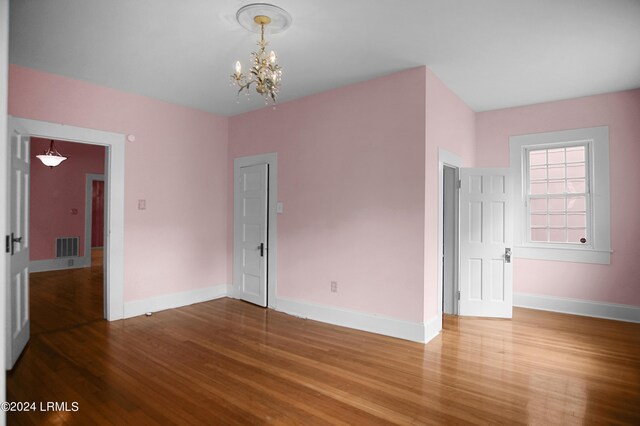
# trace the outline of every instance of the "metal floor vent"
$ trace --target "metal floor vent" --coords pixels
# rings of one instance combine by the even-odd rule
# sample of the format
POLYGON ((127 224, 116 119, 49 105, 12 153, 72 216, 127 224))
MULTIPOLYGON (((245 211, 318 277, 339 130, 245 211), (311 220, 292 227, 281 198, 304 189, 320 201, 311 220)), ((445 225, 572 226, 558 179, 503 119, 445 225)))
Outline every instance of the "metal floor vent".
POLYGON ((79 237, 60 237, 56 239, 56 257, 59 258, 70 257, 74 257, 78 256, 79 250, 79 237))

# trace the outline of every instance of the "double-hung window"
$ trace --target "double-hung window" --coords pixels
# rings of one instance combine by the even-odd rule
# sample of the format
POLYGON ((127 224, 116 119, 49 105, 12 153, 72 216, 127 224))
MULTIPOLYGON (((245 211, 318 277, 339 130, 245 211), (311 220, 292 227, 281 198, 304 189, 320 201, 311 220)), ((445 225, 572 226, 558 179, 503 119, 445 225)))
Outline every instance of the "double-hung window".
POLYGON ((510 138, 511 160, 517 188, 515 188, 515 235, 516 256, 528 258, 594 263, 610 263, 608 132, 607 126, 593 128, 515 136, 510 138))

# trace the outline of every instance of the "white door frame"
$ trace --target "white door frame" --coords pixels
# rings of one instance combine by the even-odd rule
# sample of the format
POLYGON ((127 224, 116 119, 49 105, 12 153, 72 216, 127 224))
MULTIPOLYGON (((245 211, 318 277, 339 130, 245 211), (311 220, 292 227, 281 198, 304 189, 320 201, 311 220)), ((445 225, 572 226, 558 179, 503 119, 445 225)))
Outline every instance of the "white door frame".
MULTIPOLYGON (((277 161, 277 153, 268 153, 251 156, 241 157, 234 159, 234 223, 233 240, 234 248, 238 243, 239 234, 236 229, 236 219, 235 202, 237 194, 235 190, 236 186, 236 180, 240 172, 240 168, 260 164, 269 164, 269 179, 268 183, 269 187, 268 202, 268 234, 267 239, 268 243, 267 272, 267 303, 269 308, 275 309, 277 305, 277 269, 277 178, 278 174, 277 161)), ((233 264, 233 275, 232 296, 236 298, 240 298, 240 287, 239 278, 240 259, 236 259, 234 255, 233 264)))
MULTIPOLYGON (((84 241, 84 254, 85 260, 84 262, 87 267, 90 267, 92 262, 92 211, 93 181, 105 181, 105 174, 93 174, 87 173, 86 176, 85 199, 85 218, 84 241)), ((108 317, 107 301, 108 297, 107 291, 108 287, 103 276, 103 302, 104 318, 108 317)), ((107 197, 104 198, 104 211, 107 212, 108 208, 107 197)), ((106 241, 107 234, 106 230, 106 226, 103 226, 104 237, 103 242, 106 241)), ((106 161, 106 154, 105 156, 105 163, 106 161)))
MULTIPOLYGON (((443 184, 444 180, 444 165, 456 169, 456 181, 458 178, 458 171, 463 165, 462 158, 442 148, 439 148, 438 155, 438 255, 437 259, 438 267, 438 284, 437 289, 438 315, 442 315, 443 311, 443 269, 442 260, 444 255, 443 251, 444 231, 444 220, 443 216, 444 202, 443 184)), ((455 232, 456 244, 454 265, 455 269, 454 278, 455 291, 459 291, 459 243, 458 239, 459 231, 459 216, 458 197, 456 197, 454 217, 456 218, 455 232)), ((454 312, 458 314, 458 303, 457 298, 454 301, 454 312)))
MULTIPOLYGON (((125 135, 97 130, 22 118, 8 116, 8 122, 9 128, 14 128, 18 133, 30 136, 96 145, 106 146, 105 165, 106 178, 105 183, 105 201, 106 207, 105 230, 105 286, 107 290, 105 301, 107 317, 109 321, 122 319, 124 315, 124 185, 125 155, 125 135)), ((7 143, 6 150, 6 158, 10 158, 7 143)), ((7 270, 4 279, 8 279, 9 270, 7 270)), ((7 221, 5 230, 10 226, 7 221)))

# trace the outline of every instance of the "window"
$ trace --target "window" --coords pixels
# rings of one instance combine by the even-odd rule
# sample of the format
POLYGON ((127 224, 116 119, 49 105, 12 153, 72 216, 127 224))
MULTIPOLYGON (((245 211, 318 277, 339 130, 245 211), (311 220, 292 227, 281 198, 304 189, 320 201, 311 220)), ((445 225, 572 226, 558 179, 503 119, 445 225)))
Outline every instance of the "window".
POLYGON ((584 244, 590 241, 589 230, 587 225, 590 215, 589 182, 587 178, 587 145, 580 145, 546 149, 527 149, 527 182, 528 232, 529 242, 564 244, 584 244))
POLYGON ((513 255, 529 258, 594 263, 610 263, 608 132, 608 127, 591 128, 511 137, 510 142, 512 169, 518 185, 515 191, 516 221, 515 243, 517 249, 513 255))

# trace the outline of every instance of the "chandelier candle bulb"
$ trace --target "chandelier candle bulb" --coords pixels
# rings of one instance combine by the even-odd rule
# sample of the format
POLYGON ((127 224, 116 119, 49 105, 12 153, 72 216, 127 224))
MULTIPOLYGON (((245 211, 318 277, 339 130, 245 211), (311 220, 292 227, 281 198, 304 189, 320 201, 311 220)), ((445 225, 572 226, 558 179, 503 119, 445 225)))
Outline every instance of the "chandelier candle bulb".
POLYGON ((236 61, 235 65, 235 69, 236 75, 240 75, 242 70, 242 66, 240 62, 241 61, 236 61))

